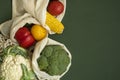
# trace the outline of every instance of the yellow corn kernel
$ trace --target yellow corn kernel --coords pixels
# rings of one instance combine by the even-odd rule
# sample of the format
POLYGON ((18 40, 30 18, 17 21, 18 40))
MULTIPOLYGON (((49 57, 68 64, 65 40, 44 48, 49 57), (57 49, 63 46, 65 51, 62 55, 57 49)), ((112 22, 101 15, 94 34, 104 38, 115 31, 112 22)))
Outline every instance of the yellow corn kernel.
POLYGON ((46 23, 50 29, 52 31, 56 33, 61 34, 63 32, 64 28, 63 24, 57 19, 49 13, 47 11, 46 18, 46 23))

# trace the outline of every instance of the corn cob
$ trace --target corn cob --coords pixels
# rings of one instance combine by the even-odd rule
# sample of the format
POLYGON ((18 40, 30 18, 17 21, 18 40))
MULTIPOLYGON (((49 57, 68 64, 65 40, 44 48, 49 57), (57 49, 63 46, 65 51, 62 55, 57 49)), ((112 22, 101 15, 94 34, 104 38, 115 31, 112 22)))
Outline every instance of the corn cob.
POLYGON ((63 24, 57 19, 49 13, 47 11, 46 16, 46 23, 50 29, 52 31, 56 33, 61 34, 63 32, 64 28, 63 24))

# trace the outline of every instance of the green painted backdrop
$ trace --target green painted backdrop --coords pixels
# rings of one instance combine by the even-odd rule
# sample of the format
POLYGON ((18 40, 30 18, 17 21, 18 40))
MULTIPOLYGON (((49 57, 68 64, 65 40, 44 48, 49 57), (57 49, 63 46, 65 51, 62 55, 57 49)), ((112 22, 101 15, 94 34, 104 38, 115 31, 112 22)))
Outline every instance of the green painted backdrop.
MULTIPOLYGON (((72 65, 69 71, 61 80, 120 80, 120 33, 120 1, 118 0, 67 0, 67 10, 64 18, 63 21, 62 21, 65 26, 65 30, 63 34, 61 35, 55 35, 49 36, 52 38, 65 44, 71 52, 71 53, 73 57, 72 61, 72 65)), ((11 0, 0 0, 0 23, 1 23, 11 18, 11 0)))

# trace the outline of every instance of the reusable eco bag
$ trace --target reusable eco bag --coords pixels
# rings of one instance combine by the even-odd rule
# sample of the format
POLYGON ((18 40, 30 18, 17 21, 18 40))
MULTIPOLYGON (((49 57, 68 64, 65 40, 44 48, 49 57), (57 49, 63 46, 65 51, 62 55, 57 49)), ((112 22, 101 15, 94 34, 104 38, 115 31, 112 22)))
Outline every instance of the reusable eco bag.
POLYGON ((60 79, 69 69, 71 65, 71 58, 72 60, 71 54, 67 48, 66 48, 64 44, 61 43, 56 41, 49 38, 46 38, 36 44, 34 50, 32 58, 32 63, 33 69, 39 79, 40 80, 60 80, 60 79), (60 75, 56 75, 52 76, 45 72, 40 70, 39 65, 38 67, 37 59, 39 58, 42 51, 45 47, 46 46, 49 45, 57 45, 62 46, 62 47, 68 54, 68 56, 70 60, 69 66, 68 64, 66 71, 64 72, 60 75))
MULTIPOLYGON (((4 23, 0 25, 1 28, 0 29, 1 33, 5 36, 9 38, 14 42, 17 42, 15 38, 14 39, 15 35, 15 34, 19 28, 23 27, 26 23, 31 24, 32 23, 33 24, 37 24, 41 25, 36 19, 31 16, 31 14, 26 13, 21 16, 16 17, 11 20, 7 21, 4 23)), ((45 26, 46 27, 43 26, 45 29, 49 31, 49 28, 45 26)))
MULTIPOLYGON (((46 15, 47 7, 50 0, 12 0, 12 14, 13 18, 17 16, 22 15, 25 13, 29 13, 30 14, 35 18, 43 25, 45 24, 45 22, 46 16, 45 18, 46 15)), ((58 0, 61 1, 63 3, 64 7, 64 11, 63 11, 61 15, 60 13, 60 15, 56 17, 59 21, 62 21, 63 18, 66 10, 66 0, 58 0)))
MULTIPOLYGON (((48 30, 49 34, 55 34, 55 33, 51 31, 49 27, 45 24, 46 18, 46 13, 49 0, 12 0, 12 19, 5 22, 0 25, 0 30, 2 33, 4 35, 8 37, 11 30, 15 24, 13 23, 16 23, 21 22, 23 24, 22 22, 29 22, 29 21, 28 19, 24 19, 28 16, 36 20, 37 22, 38 23, 48 30), (25 21, 22 21, 23 20, 25 21)), ((62 21, 63 18, 65 13, 66 7, 66 0, 59 0, 63 3, 64 7, 64 10, 60 15, 56 17, 59 21, 62 21)))
MULTIPOLYGON (((39 23, 44 27, 50 28, 48 27, 49 26, 45 24, 46 18, 46 14, 47 8, 49 1, 50 0, 13 0, 12 3, 12 16, 13 18, 19 16, 23 15, 24 13, 28 13, 32 15, 30 16, 32 16, 37 20, 38 20, 39 23)), ((61 14, 56 17, 60 22, 61 22, 65 14, 66 8, 66 0, 58 0, 62 2, 64 6, 64 10, 61 14)), ((54 32, 49 29, 48 30, 49 34, 55 34, 55 32, 54 32)))

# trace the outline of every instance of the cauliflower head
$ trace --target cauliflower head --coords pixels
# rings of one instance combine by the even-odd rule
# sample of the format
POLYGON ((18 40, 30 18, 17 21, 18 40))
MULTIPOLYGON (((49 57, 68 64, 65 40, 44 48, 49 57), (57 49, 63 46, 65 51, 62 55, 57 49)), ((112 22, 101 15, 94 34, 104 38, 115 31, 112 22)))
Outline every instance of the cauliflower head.
POLYGON ((30 59, 28 57, 27 51, 24 49, 18 46, 12 46, 5 48, 5 49, 2 54, 1 52, 0 55, 0 80, 35 80, 35 76, 33 72, 32 71, 30 63, 30 59))

